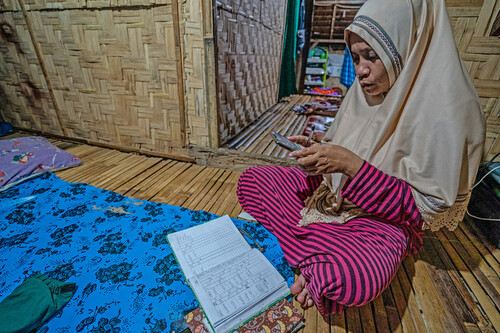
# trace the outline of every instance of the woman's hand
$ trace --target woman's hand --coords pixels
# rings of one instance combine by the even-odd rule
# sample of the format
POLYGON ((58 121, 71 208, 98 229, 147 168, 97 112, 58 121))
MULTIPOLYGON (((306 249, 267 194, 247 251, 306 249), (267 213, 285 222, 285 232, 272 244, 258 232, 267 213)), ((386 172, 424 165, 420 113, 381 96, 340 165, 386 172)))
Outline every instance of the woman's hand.
POLYGON ((323 145, 317 144, 312 145, 312 146, 290 153, 290 156, 296 158, 299 165, 306 174, 316 175, 334 173, 343 173, 352 179, 360 169, 362 167, 363 161, 358 155, 343 147, 337 145, 327 144, 323 145))

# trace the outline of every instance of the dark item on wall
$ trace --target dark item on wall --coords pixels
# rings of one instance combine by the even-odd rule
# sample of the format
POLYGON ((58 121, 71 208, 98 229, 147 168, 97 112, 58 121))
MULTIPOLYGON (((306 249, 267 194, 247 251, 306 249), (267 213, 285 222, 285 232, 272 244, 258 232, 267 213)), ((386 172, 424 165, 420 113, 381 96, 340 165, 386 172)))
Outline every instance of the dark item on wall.
POLYGON ((14 133, 14 129, 12 125, 10 123, 4 122, 0 122, 0 137, 8 135, 14 133))
POLYGON ((494 162, 500 153, 492 158, 489 162, 480 166, 477 176, 475 185, 472 191, 467 213, 472 219, 477 227, 482 230, 489 241, 498 248, 500 248, 500 161, 494 162))
POLYGON ((494 21, 490 35, 491 36, 495 36, 500 37, 500 10, 497 14, 495 21, 494 21))

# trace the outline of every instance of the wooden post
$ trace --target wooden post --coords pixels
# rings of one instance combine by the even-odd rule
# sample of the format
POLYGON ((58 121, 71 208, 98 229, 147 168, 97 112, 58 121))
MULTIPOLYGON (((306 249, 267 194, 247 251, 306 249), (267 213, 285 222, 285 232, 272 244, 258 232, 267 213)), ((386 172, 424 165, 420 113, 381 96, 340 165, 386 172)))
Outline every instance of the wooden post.
POLYGON ((183 64, 183 55, 181 43, 180 20, 181 16, 179 11, 180 11, 178 0, 172 0, 172 11, 173 23, 174 31, 176 60, 177 70, 178 88, 179 108, 180 130, 180 134, 182 146, 184 149, 187 145, 186 124, 187 120, 186 115, 186 104, 184 91, 185 91, 184 83, 183 64))
POLYGON ((335 22, 336 21, 337 5, 335 4, 333 5, 332 16, 331 25, 329 37, 330 39, 334 39, 334 35, 333 37, 334 32, 335 22))

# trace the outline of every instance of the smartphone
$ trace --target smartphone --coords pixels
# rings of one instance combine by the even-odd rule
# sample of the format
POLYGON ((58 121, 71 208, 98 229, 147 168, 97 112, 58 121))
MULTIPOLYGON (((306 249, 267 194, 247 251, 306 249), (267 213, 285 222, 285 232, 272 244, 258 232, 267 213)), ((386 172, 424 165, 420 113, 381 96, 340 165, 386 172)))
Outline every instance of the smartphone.
POLYGON ((296 143, 277 133, 273 131, 271 131, 271 135, 272 135, 275 142, 279 145, 288 150, 293 151, 299 150, 303 148, 302 146, 296 143))

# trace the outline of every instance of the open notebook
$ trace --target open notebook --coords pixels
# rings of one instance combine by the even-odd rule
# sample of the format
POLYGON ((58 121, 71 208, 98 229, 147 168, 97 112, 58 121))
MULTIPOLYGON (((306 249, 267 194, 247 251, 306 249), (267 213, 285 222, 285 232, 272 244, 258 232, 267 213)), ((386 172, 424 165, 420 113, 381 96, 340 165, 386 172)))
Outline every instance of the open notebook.
POLYGON ((213 330, 217 333, 231 332, 289 294, 289 289, 285 280, 280 274, 258 249, 252 249, 227 215, 202 224, 166 236, 187 281, 194 293, 213 330))

